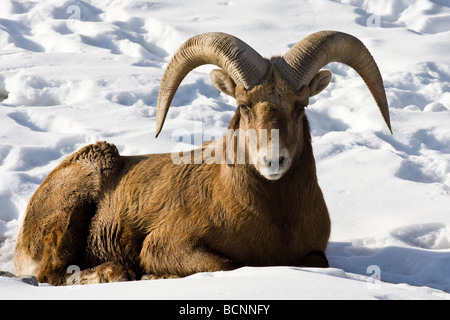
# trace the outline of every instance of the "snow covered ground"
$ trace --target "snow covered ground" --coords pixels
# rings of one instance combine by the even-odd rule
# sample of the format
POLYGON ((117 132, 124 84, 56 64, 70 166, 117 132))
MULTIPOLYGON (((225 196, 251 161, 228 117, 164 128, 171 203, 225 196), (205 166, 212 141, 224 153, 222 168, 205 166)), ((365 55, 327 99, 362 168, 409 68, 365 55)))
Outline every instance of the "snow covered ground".
POLYGON ((234 101, 218 92, 209 81, 209 66, 198 68, 186 78, 175 97, 164 128, 159 138, 155 140, 155 108, 160 79, 170 57, 182 42, 199 33, 217 31, 230 33, 244 40, 264 56, 283 54, 288 48, 309 34, 321 30, 337 30, 353 34, 363 41, 375 57, 385 81, 394 135, 390 135, 365 85, 355 72, 344 65, 329 64, 334 77, 328 88, 313 99, 307 112, 311 125, 319 179, 332 218, 332 233, 327 253, 332 268, 325 270, 284 267, 240 269, 236 271, 194 275, 184 279, 160 280, 61 288, 44 285, 34 287, 12 278, 0 277, 0 298, 128 298, 175 299, 450 299, 450 0, 342 0, 286 1, 170 0, 151 1, 127 0, 1 0, 0 23, 0 174, 0 270, 13 272, 15 237, 28 200, 49 172, 64 158, 84 145, 100 140, 115 143, 123 155, 169 152, 182 148, 171 132, 182 127, 194 135, 212 129, 224 131, 235 110, 234 101))

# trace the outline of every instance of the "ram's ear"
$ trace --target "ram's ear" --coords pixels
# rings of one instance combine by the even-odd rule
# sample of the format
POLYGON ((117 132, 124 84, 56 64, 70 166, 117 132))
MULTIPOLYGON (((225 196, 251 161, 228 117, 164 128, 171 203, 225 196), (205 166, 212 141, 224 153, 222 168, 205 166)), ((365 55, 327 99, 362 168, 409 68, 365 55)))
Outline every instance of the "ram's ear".
POLYGON ((332 74, 329 70, 321 70, 317 72, 317 73, 313 78, 309 84, 310 92, 310 97, 311 97, 319 93, 327 87, 331 80, 332 74))
POLYGON ((211 71, 210 76, 211 80, 216 88, 222 92, 233 97, 235 97, 235 89, 236 85, 232 79, 226 72, 221 69, 215 69, 211 71))

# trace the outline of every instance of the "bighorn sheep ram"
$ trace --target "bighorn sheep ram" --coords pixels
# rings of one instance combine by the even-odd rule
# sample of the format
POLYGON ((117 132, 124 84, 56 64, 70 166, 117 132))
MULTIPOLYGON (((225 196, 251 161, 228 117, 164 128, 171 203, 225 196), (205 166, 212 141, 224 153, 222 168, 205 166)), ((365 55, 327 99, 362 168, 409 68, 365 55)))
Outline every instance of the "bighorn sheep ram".
POLYGON ((306 37, 291 48, 284 56, 265 59, 243 41, 225 33, 206 33, 191 38, 180 47, 169 63, 162 78, 157 105, 157 136, 161 130, 174 94, 186 75, 199 65, 212 64, 222 68, 211 72, 212 83, 222 92, 235 98, 238 106, 229 126, 235 134, 202 144, 201 151, 219 145, 222 149, 223 164, 209 162, 204 157, 198 165, 198 152, 190 153, 195 162, 175 164, 170 153, 135 156, 121 156, 114 145, 102 142, 87 146, 67 158, 51 172, 30 200, 17 240, 15 258, 16 274, 33 274, 40 281, 62 286, 68 282, 68 265, 80 266, 79 280, 81 284, 136 279, 183 277, 194 273, 233 269, 242 266, 267 266, 272 265, 327 267, 328 263, 325 253, 331 228, 329 214, 317 180, 308 121, 304 110, 310 98, 323 90, 330 82, 332 72, 320 69, 330 62, 342 62, 356 70, 369 88, 390 131, 389 111, 381 75, 373 58, 361 41, 348 34, 332 31, 321 31, 306 37), (237 140, 252 128, 259 139, 262 129, 269 130, 266 147, 252 148, 249 143, 233 144, 232 151, 244 150, 246 155, 244 163, 225 161, 230 153, 226 142, 237 140), (267 147, 275 145, 275 132, 278 140, 276 149, 267 147))

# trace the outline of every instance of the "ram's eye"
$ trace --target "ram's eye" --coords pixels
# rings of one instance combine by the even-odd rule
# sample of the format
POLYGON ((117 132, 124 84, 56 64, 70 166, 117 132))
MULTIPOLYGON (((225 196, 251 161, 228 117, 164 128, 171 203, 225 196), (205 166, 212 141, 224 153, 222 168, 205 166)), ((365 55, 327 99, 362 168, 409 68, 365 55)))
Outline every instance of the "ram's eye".
POLYGON ((241 104, 240 103, 239 107, 241 114, 245 116, 244 117, 245 119, 246 117, 249 124, 251 122, 253 117, 252 118, 252 113, 250 111, 250 107, 249 105, 241 104))
POLYGON ((305 110, 306 107, 307 109, 307 105, 305 105, 301 103, 297 103, 296 102, 295 107, 297 111, 301 111, 305 110))
POLYGON ((241 111, 246 112, 248 112, 250 108, 248 105, 239 105, 239 109, 240 107, 241 111))

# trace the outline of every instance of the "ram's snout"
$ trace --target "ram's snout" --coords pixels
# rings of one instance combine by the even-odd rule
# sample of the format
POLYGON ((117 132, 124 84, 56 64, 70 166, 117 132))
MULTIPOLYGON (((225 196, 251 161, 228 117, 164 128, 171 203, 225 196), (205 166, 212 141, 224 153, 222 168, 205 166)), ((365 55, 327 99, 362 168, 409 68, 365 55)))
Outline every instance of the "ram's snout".
POLYGON ((256 167, 262 176, 269 180, 276 180, 282 177, 285 172, 287 172, 290 167, 292 161, 289 153, 287 149, 273 144, 271 148, 262 148, 258 151, 257 158, 256 167))

